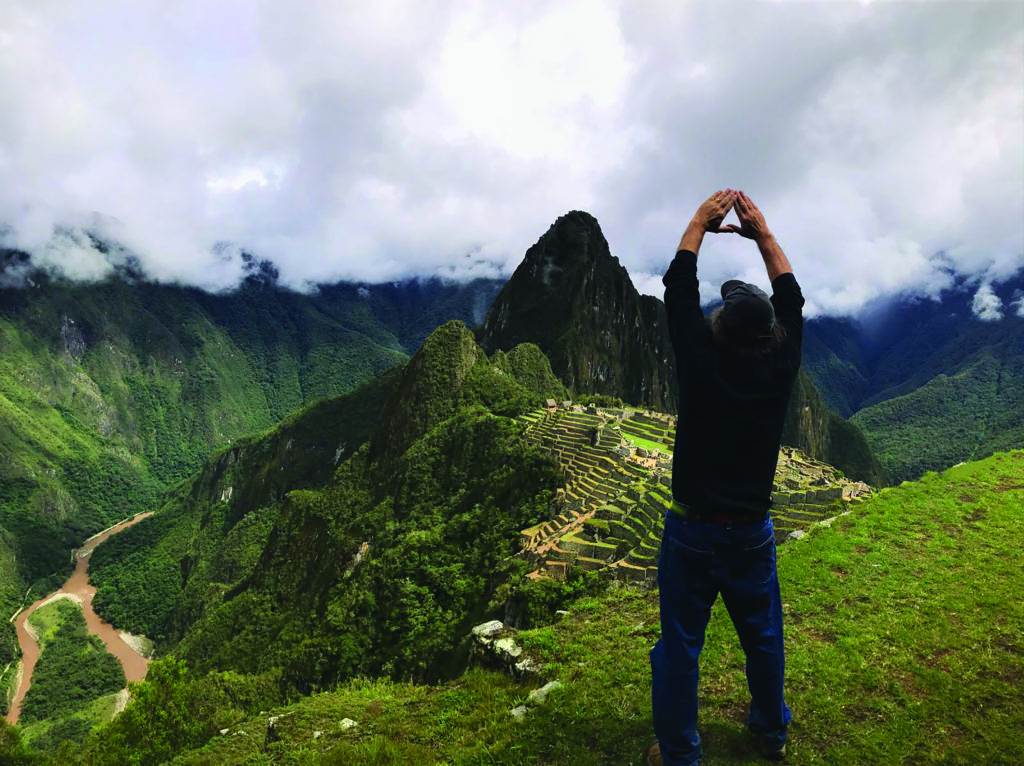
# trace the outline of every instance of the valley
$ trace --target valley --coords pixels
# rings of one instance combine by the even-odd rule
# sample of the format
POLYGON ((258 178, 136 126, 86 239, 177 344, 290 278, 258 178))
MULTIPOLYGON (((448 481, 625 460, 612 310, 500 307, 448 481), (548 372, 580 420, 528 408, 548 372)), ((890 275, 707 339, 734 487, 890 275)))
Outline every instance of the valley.
POLYGON ((33 673, 40 657, 41 647, 39 637, 30 625, 31 618, 39 609, 60 599, 69 599, 80 607, 89 633, 101 639, 108 653, 117 659, 123 669, 125 678, 130 683, 142 680, 147 672, 148 658, 139 651, 147 645, 145 639, 124 634, 100 618, 93 609, 92 603, 96 590, 89 582, 88 573, 90 558, 95 549, 107 540, 149 517, 152 512, 142 512, 91 537, 73 553, 75 570, 61 588, 21 610, 12 618, 21 652, 21 660, 16 673, 17 680, 5 719, 12 724, 18 723, 23 702, 31 686, 33 673))
MULTIPOLYGON (((0 248, 0 609, 7 615, 59 587, 71 571, 69 551, 120 519, 124 508, 158 508, 163 493, 201 468, 213 452, 273 426, 302 406, 347 392, 407 359, 436 325, 455 316, 478 322, 500 284, 484 279, 458 284, 431 278, 383 284, 333 283, 307 294, 281 287, 270 264, 249 257, 244 282, 233 292, 216 295, 196 289, 147 281, 130 261, 98 282, 77 283, 34 266, 26 253, 0 248)), ((0 622, 0 688, 10 686, 19 651, 13 624, 0 622)), ((0 694, 0 707, 5 712, 6 695, 0 694)))
MULTIPOLYGON (((933 299, 900 297, 864 312, 862 317, 820 317, 806 323, 803 365, 831 408, 860 428, 891 482, 917 478, 926 472, 1019 446, 1024 438, 1024 312, 1009 311, 984 318, 975 315, 972 301, 977 287, 967 280, 957 280, 933 299)), ((1024 295, 1024 276, 1019 273, 992 288, 1001 305, 1012 306, 1024 295)))

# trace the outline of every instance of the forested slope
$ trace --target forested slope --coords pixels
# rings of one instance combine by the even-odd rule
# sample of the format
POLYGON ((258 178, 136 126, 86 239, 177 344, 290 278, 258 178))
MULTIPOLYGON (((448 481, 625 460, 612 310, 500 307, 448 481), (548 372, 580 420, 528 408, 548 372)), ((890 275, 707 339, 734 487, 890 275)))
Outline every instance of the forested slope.
POLYGON ((523 426, 514 416, 566 392, 536 347, 522 346, 488 359, 464 324, 452 321, 435 330, 407 365, 342 397, 309 408, 262 438, 252 438, 217 455, 191 484, 182 485, 161 511, 96 552, 91 572, 99 589, 95 607, 119 625, 149 635, 204 670, 279 671, 290 688, 306 690, 360 673, 431 677, 446 674, 471 621, 483 613, 501 583, 526 572, 525 562, 510 561, 519 530, 544 519, 558 477, 554 461, 522 438, 523 426))
POLYGON ((828 402, 862 430, 885 470, 897 481, 915 478, 926 472, 1024 445, 1024 319, 1018 308, 1024 292, 1024 280, 1019 276, 992 288, 1004 308, 982 320, 972 311, 972 296, 977 285, 957 284, 934 300, 906 298, 868 312, 860 320, 816 319, 807 323, 804 366, 828 402))
POLYGON ((271 266, 250 259, 250 274, 237 291, 219 294, 148 282, 128 266, 99 283, 72 283, 33 269, 25 254, 0 250, 0 615, 0 688, 8 682, 15 646, 6 618, 25 600, 29 584, 42 594, 69 570, 69 549, 112 522, 154 504, 165 488, 199 469, 211 451, 243 435, 268 428, 305 403, 346 392, 404 361, 439 317, 480 320, 498 285, 488 279, 460 285, 431 280, 376 285, 336 284, 305 295, 281 288, 271 266))

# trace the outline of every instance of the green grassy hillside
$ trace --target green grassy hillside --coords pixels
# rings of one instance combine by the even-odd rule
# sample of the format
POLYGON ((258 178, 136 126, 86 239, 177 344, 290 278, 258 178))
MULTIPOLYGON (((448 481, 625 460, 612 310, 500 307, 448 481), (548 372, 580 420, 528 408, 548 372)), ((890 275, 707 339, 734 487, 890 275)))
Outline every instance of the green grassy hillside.
MULTIPOLYGON (((1017 596, 1024 583, 1019 561, 1024 497, 1024 451, 1000 454, 877 493, 843 518, 779 549, 779 567, 786 619, 788 701, 794 712, 789 762, 795 764, 865 763, 1012 764, 1024 762, 1024 704, 1019 693, 1024 666, 1020 627, 1024 622, 1024 606, 1017 596)), ((152 763, 142 733, 150 726, 165 756, 180 746, 176 764, 407 764, 640 764, 640 754, 651 739, 648 651, 658 635, 656 591, 626 585, 576 602, 556 624, 519 633, 516 639, 541 665, 544 677, 564 684, 517 723, 510 713, 540 681, 522 684, 501 673, 475 668, 450 683, 431 686, 361 679, 258 716, 226 703, 201 725, 186 715, 167 717, 133 703, 125 716, 95 734, 79 758, 88 763, 119 763, 131 750, 141 763, 152 763), (268 737, 268 716, 278 717, 268 737), (192 750, 206 736, 209 744, 192 750), (345 717, 358 723, 346 729, 345 717)), ((701 669, 702 721, 708 764, 757 764, 742 726, 746 696, 741 652, 721 603, 714 609, 701 669)), ((184 682, 165 671, 143 684, 144 694, 172 698, 184 682)))

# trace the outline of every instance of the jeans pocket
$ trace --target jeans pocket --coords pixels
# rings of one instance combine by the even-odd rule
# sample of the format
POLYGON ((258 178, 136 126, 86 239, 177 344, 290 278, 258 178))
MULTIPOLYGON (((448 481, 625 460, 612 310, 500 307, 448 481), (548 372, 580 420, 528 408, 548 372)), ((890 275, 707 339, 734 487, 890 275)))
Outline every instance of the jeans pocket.
POLYGON ((770 536, 767 540, 757 546, 745 551, 750 563, 750 573, 751 581, 761 585, 769 583, 775 574, 776 558, 776 552, 774 536, 770 536))
POLYGON ((665 535, 663 539, 659 556, 658 569, 659 586, 664 582, 673 583, 680 583, 693 581, 695 577, 702 577, 713 569, 714 555, 712 551, 695 548, 673 536, 665 535))
POLYGON ((711 545, 689 523, 685 522, 677 528, 666 530, 665 535, 666 539, 681 552, 706 556, 712 555, 711 545))
POLYGON ((750 530, 744 542, 740 547, 745 551, 752 552, 763 550, 770 546, 774 542, 775 536, 774 525, 770 517, 765 522, 750 530))

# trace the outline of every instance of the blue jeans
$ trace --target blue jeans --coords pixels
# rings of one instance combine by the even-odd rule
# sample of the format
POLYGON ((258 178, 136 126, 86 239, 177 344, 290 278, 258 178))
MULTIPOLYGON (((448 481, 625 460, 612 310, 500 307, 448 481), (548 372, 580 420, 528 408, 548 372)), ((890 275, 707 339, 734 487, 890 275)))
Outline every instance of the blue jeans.
POLYGON ((746 724, 752 732, 780 745, 785 742, 791 715, 783 696, 784 658, 781 600, 776 569, 774 530, 770 517, 763 522, 724 525, 687 519, 670 510, 666 512, 658 566, 661 636, 651 651, 653 723, 665 766, 691 766, 701 758, 701 741, 697 729, 698 662, 712 605, 720 592, 746 655, 746 677, 752 699, 746 724))

